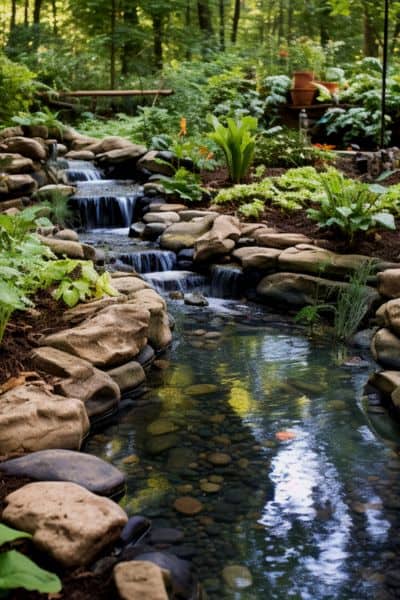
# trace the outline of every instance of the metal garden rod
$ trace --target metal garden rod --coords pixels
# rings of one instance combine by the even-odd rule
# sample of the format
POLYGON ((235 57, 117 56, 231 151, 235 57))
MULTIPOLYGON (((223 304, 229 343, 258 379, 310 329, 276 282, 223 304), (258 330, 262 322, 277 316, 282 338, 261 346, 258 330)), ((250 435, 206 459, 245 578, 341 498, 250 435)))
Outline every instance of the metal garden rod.
POLYGON ((382 149, 384 145, 385 131, 386 102, 386 82, 387 78, 388 58, 388 39, 389 17, 389 0, 385 0, 384 28, 383 51, 383 58, 382 81, 382 86, 381 109, 381 137, 380 141, 382 149))

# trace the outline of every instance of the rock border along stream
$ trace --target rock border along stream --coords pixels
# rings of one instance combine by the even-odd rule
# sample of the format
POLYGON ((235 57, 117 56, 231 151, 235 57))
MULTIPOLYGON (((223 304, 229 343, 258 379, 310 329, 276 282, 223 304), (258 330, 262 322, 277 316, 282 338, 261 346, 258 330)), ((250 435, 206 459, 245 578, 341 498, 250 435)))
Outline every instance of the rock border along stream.
MULTIPOLYGON (((1 467, 6 473, 27 476, 38 481, 21 488, 7 497, 3 518, 7 523, 33 533, 33 542, 65 566, 90 564, 107 546, 131 543, 137 528, 117 504, 104 496, 118 497, 124 491, 124 477, 118 470, 98 459, 78 452, 90 429, 117 412, 122 393, 140 388, 145 382, 147 365, 171 343, 172 335, 165 300, 136 273, 116 272, 112 274, 114 286, 122 295, 79 305, 64 313, 65 329, 47 337, 34 353, 36 367, 55 377, 54 387, 40 381, 22 385, 0 395, 0 454, 21 453, 25 456, 4 462, 1 467), (69 514, 54 534, 54 513, 62 510, 69 514)), ((242 223, 236 217, 220 214, 215 207, 205 210, 194 210, 182 204, 168 203, 158 182, 147 181, 150 176, 161 173, 157 153, 118 137, 96 140, 67 129, 58 139, 50 138, 46 127, 26 137, 22 128, 14 127, 0 131, 0 158, 8 158, 6 173, 0 184, 0 210, 12 213, 22 209, 34 191, 38 198, 55 189, 69 197, 75 188, 60 178, 55 165, 47 162, 52 150, 69 160, 92 161, 109 175, 132 179, 139 175, 145 181, 143 194, 138 198, 137 220, 129 234, 147 240, 158 240, 161 248, 176 254, 176 262, 193 272, 208 273, 215 265, 223 271, 233 266, 258 301, 295 309, 313 302, 317 294, 323 301, 348 285, 345 279, 367 261, 373 264, 375 276, 367 290, 371 329, 356 334, 354 342, 364 349, 369 347, 375 360, 382 368, 371 377, 368 392, 372 397, 377 393, 396 415, 400 416, 400 263, 389 263, 366 256, 336 254, 318 246, 303 235, 282 233, 262 223, 242 223)), ((135 578, 143 575, 142 595, 150 590, 151 598, 168 598, 160 570, 150 571, 147 563, 120 563, 115 571, 116 585, 122 598, 136 597, 135 578)), ((57 255, 101 261, 103 257, 92 247, 81 243, 75 231, 56 229, 42 232, 42 239, 57 255)))

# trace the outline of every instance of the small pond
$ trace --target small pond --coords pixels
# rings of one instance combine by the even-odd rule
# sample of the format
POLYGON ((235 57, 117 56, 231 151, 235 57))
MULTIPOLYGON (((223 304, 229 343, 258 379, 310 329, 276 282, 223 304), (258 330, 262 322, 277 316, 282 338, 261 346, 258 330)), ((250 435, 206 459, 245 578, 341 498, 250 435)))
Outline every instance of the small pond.
MULTIPOLYGON (((139 399, 131 401, 116 423, 90 440, 86 450, 111 461, 128 475, 128 494, 122 502, 129 514, 143 514, 153 519, 153 527, 175 527, 185 531, 184 541, 168 550, 193 561, 211 598, 258 599, 317 599, 360 600, 380 597, 383 576, 393 555, 393 529, 398 530, 400 501, 399 462, 392 445, 384 442, 374 433, 362 405, 362 392, 369 369, 352 369, 338 364, 338 352, 329 339, 313 343, 275 316, 255 306, 214 301, 209 309, 192 309, 172 302, 170 308, 176 322, 175 341, 161 369, 153 369, 149 378, 150 390, 139 399), (245 565, 254 578, 251 586, 235 592, 225 586, 220 574, 227 565, 245 565), (199 499, 204 509, 195 516, 185 516, 174 510, 174 501, 184 495, 199 499)), ((390 425, 378 407, 370 416, 390 434, 390 425)))

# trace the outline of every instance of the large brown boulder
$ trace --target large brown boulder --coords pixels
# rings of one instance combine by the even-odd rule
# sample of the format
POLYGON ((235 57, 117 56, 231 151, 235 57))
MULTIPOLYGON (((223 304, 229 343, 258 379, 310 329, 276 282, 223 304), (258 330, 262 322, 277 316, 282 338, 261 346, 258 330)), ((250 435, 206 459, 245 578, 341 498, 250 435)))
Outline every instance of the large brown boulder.
POLYGON ((399 268, 388 269, 377 274, 378 280, 378 289, 379 293, 386 297, 393 298, 400 298, 400 265, 399 268))
POLYGON ((7 454, 13 452, 31 452, 44 449, 59 448, 78 450, 89 428, 89 420, 83 402, 76 398, 67 398, 52 393, 44 383, 20 385, 0 396, 0 454, 7 454))
POLYGON ((44 161, 47 157, 47 149, 45 145, 34 139, 21 136, 17 136, 15 137, 8 137, 1 141, 0 147, 7 152, 16 153, 36 161, 44 161))
POLYGON ((369 379, 369 383, 386 395, 390 395, 398 388, 400 388, 400 371, 382 371, 373 374, 369 379))
POLYGON ((128 275, 124 277, 113 278, 112 284, 114 288, 121 294, 130 295, 142 290, 151 288, 149 287, 151 286, 139 277, 133 275, 128 275))
POLYGON ((22 127, 18 126, 11 126, 13 127, 8 127, 1 130, 0 133, 0 138, 1 140, 12 137, 19 137, 24 135, 24 133, 22 127))
POLYGON ((159 350, 168 346, 172 340, 172 335, 165 300, 156 292, 152 289, 144 289, 135 293, 133 302, 137 306, 148 310, 150 314, 148 333, 148 341, 155 350, 159 350))
POLYGON ((170 226, 165 230, 160 239, 160 243, 161 247, 177 252, 182 249, 193 247, 196 241, 204 234, 210 230, 213 222, 216 217, 213 215, 207 215, 207 216, 188 222, 177 223, 170 226))
POLYGON ((85 253, 82 245, 78 242, 64 240, 46 236, 38 236, 42 243, 50 248, 56 255, 61 257, 65 256, 69 258, 78 259, 85 259, 85 253))
POLYGON ((75 483, 63 482, 36 482, 24 486, 6 497, 6 507, 2 515, 5 522, 14 527, 32 534, 33 543, 66 567, 82 566, 91 562, 106 547, 117 540, 128 519, 126 513, 115 503, 107 498, 97 496, 75 483))
POLYGON ((140 308, 135 304, 126 303, 108 306, 76 327, 50 335, 44 340, 44 344, 54 347, 84 359, 101 368, 109 368, 120 365, 134 358, 147 343, 148 331, 150 319, 150 312, 146 309, 140 308))
POLYGON ((14 197, 18 196, 29 195, 35 191, 37 187, 36 181, 28 174, 8 174, 2 182, 1 190, 1 194, 14 197))
MULTIPOLYGON (((307 244, 300 244, 295 247, 291 247, 285 250, 280 254, 278 262, 281 270, 288 271, 292 271, 304 273, 317 274, 322 277, 331 277, 338 276, 345 277, 350 275, 357 271, 362 266, 371 261, 371 257, 360 255, 340 255, 322 248, 307 244)), ((375 259, 373 263, 378 263, 375 259)))
POLYGON ((400 337, 400 298, 394 299, 382 305, 378 310, 376 314, 377 319, 379 323, 382 327, 387 327, 390 329, 396 334, 400 337))
POLYGON ((164 582, 164 577, 162 569, 153 563, 145 561, 130 561, 120 563, 115 566, 113 575, 119 596, 122 600, 168 600, 169 597, 166 590, 164 582))
MULTIPOLYGON (((257 292, 260 298, 268 302, 276 304, 291 305, 299 307, 317 302, 334 302, 340 290, 346 289, 349 284, 332 280, 324 279, 319 277, 297 273, 288 273, 277 273, 264 277, 257 287, 257 292)), ((374 289, 367 287, 365 292, 368 308, 376 301, 379 296, 374 289)))
POLYGON ((40 347, 33 352, 33 358, 36 368, 60 378, 55 385, 56 391, 64 396, 78 398, 84 402, 89 418, 99 417, 114 411, 118 405, 120 397, 120 391, 118 385, 105 373, 96 368, 89 362, 52 347, 40 347))
POLYGON ((194 247, 195 251, 194 256, 195 261, 203 262, 217 256, 224 255, 232 251, 235 247, 235 243, 239 238, 241 234, 239 220, 235 217, 227 215, 219 215, 214 220, 211 229, 196 240, 194 247))
POLYGON ((32 159, 23 156, 19 154, 4 153, 0 153, 0 165, 3 164, 1 170, 9 174, 18 174, 31 173, 34 169, 34 165, 32 159))
POLYGON ((289 233, 283 233, 271 230, 268 228, 263 229, 257 229, 250 235, 256 241, 257 245, 283 249, 294 246, 298 244, 310 244, 312 240, 303 234, 289 233))
POLYGON ((277 249, 263 247, 249 246, 238 249, 233 252, 233 256, 239 260, 243 268, 246 269, 251 268, 263 270, 277 269, 278 259, 282 251, 277 249))
POLYGON ((139 158, 144 155, 147 151, 146 147, 134 144, 129 144, 122 148, 113 149, 96 155, 96 161, 100 166, 107 165, 116 165, 125 163, 135 165, 139 158))
MULTIPOLYGON (((109 152, 114 150, 118 150, 135 147, 136 145, 124 138, 117 136, 108 136, 92 144, 88 149, 96 155, 109 152)), ((142 154, 146 152, 145 148, 142 154)))
POLYGON ((141 363, 134 361, 130 361, 107 372, 108 376, 117 384, 121 392, 134 389, 142 384, 146 379, 146 375, 141 363))
POLYGON ((376 333, 371 344, 371 349, 374 359, 383 366, 390 369, 396 369, 400 370, 400 339, 387 328, 383 328, 376 333))

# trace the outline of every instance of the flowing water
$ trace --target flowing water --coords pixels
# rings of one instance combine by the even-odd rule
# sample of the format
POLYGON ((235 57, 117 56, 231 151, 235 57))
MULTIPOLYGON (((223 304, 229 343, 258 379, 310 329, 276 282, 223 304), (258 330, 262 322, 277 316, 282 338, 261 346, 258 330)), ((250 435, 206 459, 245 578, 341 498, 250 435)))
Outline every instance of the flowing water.
MULTIPOLYGON (((254 304, 212 299, 208 308, 196 309, 169 300, 169 308, 176 322, 173 346, 163 357, 163 364, 148 373, 148 391, 141 397, 124 398, 118 419, 88 441, 86 450, 111 462, 127 474, 127 494, 121 503, 129 514, 150 516, 154 528, 171 527, 184 531, 184 541, 167 546, 167 551, 193 562, 210 599, 244 600, 385 600, 399 597, 400 577, 389 573, 399 545, 400 461, 397 452, 400 432, 379 406, 364 406, 363 389, 373 365, 360 368, 346 366, 330 338, 309 341, 292 323, 254 304), (201 502, 201 512, 187 517, 173 507, 177 499, 188 496, 201 502), (235 565, 249 569, 227 586, 225 567, 235 565)), ((106 246, 118 266, 135 267, 162 292, 193 287, 224 298, 230 285, 239 285, 241 272, 217 269, 208 283, 197 274, 175 271, 171 256, 159 254, 149 244, 133 242, 119 232, 91 232, 85 241, 106 246), (152 264, 159 271, 149 273, 152 264)))
POLYGON ((134 213, 137 199, 142 190, 141 186, 132 182, 122 182, 111 180, 107 180, 99 181, 92 181, 78 182, 77 191, 71 199, 71 206, 76 209, 80 217, 82 227, 89 230, 105 228, 129 228, 134 217, 134 213))

